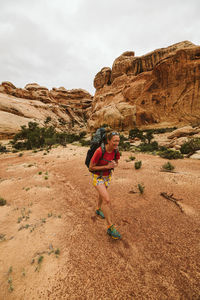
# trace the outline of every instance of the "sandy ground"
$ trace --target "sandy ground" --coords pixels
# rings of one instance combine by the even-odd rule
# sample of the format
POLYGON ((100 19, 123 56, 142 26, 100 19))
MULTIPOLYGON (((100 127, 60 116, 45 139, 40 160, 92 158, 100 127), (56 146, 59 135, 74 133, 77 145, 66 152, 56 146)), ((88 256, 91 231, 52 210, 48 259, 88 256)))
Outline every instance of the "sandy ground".
POLYGON ((110 190, 114 223, 122 236, 121 240, 115 241, 106 234, 106 222, 95 215, 97 194, 91 183, 90 175, 84 164, 87 149, 68 144, 67 148, 58 147, 46 155, 44 151, 35 153, 27 150, 21 157, 17 154, 0 154, 0 196, 7 200, 7 206, 0 206, 0 300, 79 299, 200 299, 200 161, 189 159, 170 161, 175 167, 175 173, 160 172, 161 166, 167 161, 158 157, 144 154, 134 154, 138 160, 142 160, 142 169, 135 170, 133 161, 127 163, 130 153, 123 152, 119 166, 114 173, 110 190), (172 202, 162 197, 160 192, 165 192, 177 198, 184 212, 172 202), (138 184, 145 186, 143 195, 139 193, 138 184))

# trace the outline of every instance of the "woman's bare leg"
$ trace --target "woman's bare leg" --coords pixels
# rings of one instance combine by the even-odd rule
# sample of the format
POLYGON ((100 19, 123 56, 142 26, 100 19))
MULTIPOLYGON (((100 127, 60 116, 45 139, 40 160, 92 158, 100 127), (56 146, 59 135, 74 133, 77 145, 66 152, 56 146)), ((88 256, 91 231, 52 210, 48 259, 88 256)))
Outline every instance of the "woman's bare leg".
POLYGON ((98 204, 98 209, 101 208, 102 208, 102 203, 103 201, 100 194, 99 193, 98 204))
POLYGON ((112 224, 111 218, 110 201, 109 195, 107 190, 105 184, 99 184, 101 185, 95 186, 99 194, 99 202, 97 203, 101 203, 103 212, 107 222, 108 226, 111 226, 112 224))

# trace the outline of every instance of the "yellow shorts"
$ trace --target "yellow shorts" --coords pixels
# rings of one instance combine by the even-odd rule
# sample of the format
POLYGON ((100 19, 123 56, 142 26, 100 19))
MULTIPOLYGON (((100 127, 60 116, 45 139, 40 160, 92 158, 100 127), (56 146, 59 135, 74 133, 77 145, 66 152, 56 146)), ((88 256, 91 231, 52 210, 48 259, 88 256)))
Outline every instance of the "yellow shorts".
POLYGON ((111 173, 107 176, 103 176, 96 174, 92 173, 93 185, 96 186, 103 184, 105 184, 105 185, 107 188, 110 184, 112 175, 111 173))

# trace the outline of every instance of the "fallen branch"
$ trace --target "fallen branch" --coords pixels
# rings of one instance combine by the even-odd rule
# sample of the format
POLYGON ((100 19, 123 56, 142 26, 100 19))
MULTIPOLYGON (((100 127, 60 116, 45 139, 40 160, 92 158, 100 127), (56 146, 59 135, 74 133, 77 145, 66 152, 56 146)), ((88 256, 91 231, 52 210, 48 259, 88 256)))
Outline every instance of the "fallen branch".
POLYGON ((172 201, 173 202, 178 206, 182 213, 184 213, 184 211, 182 207, 177 201, 181 201, 183 199, 177 199, 173 197, 173 194, 169 195, 166 194, 168 193, 163 192, 159 194, 168 200, 172 201))
POLYGON ((167 170, 161 169, 160 172, 164 172, 173 173, 178 173, 178 172, 170 170, 167 170))

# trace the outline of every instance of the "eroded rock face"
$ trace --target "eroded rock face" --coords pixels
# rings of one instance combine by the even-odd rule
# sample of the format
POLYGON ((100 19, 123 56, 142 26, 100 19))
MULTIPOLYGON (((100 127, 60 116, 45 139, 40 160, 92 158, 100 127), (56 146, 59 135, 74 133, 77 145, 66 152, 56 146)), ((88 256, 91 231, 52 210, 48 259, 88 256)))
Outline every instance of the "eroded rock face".
MULTIPOLYGON (((112 70, 108 72, 108 68, 103 68, 96 76, 94 81, 96 90, 92 105, 92 111, 90 119, 88 123, 91 128, 96 128, 100 126, 102 119, 105 124, 104 118, 105 112, 101 109, 104 106, 111 111, 113 106, 122 102, 129 106, 134 106, 132 118, 130 119, 135 120, 134 126, 141 127, 160 127, 181 126, 189 124, 200 124, 200 100, 199 96, 200 82, 200 46, 196 46, 190 42, 186 41, 165 48, 159 49, 140 57, 135 57, 133 52, 125 52, 113 62, 112 70)), ((116 124, 115 129, 128 129, 132 128, 132 123, 129 123, 126 116, 122 114, 118 115, 114 114, 112 118, 119 118, 112 121, 112 124, 116 124)))
POLYGON ((49 125, 52 125, 59 129, 64 130, 73 129, 73 127, 80 128, 85 127, 85 121, 91 107, 92 97, 87 91, 81 89, 67 90, 63 87, 53 89, 49 91, 46 87, 41 86, 36 83, 27 84, 24 89, 16 88, 11 82, 3 82, 0 86, 0 138, 7 138, 11 137, 19 131, 22 125, 27 125, 30 121, 38 123, 43 126, 48 116, 52 119, 49 125))

